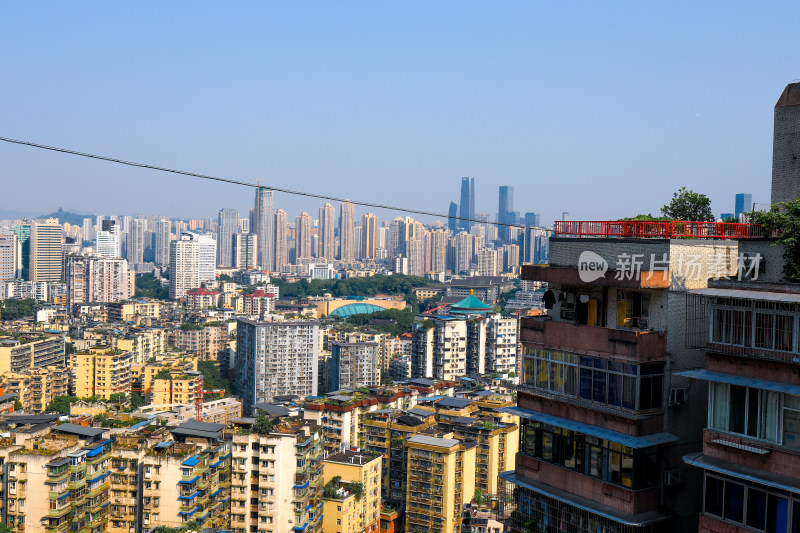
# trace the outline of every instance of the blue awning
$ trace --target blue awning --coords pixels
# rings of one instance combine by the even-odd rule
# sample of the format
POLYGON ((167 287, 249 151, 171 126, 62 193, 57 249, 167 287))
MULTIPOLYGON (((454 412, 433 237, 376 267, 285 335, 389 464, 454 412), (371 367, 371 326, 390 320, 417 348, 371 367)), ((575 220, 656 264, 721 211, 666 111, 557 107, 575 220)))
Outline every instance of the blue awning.
POLYGON ((209 497, 212 498, 218 495, 224 489, 220 488, 210 494, 209 497))
POLYGON ((58 497, 57 500, 62 500, 70 496, 71 493, 69 492, 66 493, 58 497))
POLYGON ((673 373, 673 375, 714 382, 726 383, 730 384, 795 395, 800 395, 800 385, 784 382, 780 382, 748 377, 702 369, 685 371, 673 373))
POLYGON ((106 501, 101 507, 101 509, 103 509, 109 506, 110 505, 110 501, 106 501))
POLYGON ((200 495, 200 491, 195 491, 193 494, 185 496, 179 496, 179 499, 188 500, 190 500, 200 495))
POLYGON ((665 432, 638 436, 629 435, 608 429, 552 415, 518 407, 506 407, 498 410, 503 412, 577 432, 582 433, 637 449, 645 448, 677 441, 678 437, 665 432))
POLYGON ((210 468, 216 468, 223 464, 224 462, 224 460, 220 460, 210 465, 210 468))
POLYGON ((500 478, 513 484, 527 489, 533 492, 577 508, 592 514, 597 515, 627 526, 638 527, 647 527, 668 520, 669 517, 656 511, 650 511, 634 515, 612 508, 537 481, 517 476, 514 471, 500 472, 500 478))
POLYGON ((309 486, 309 481, 306 481, 306 482, 300 485, 294 485, 294 488, 297 489, 301 489, 305 488, 309 486))
POLYGON ((181 481, 178 483, 185 484, 192 484, 196 482, 196 481, 200 479, 200 476, 195 476, 195 477, 189 480, 185 481, 181 481))
POLYGON ((294 531, 306 531, 304 530, 308 527, 308 523, 307 522, 300 526, 296 526, 291 529, 294 531))
POLYGON ((183 467, 184 466, 196 466, 200 461, 198 457, 197 456, 193 456, 182 462, 183 467))
POLYGON ((191 516, 197 512, 199 508, 195 508, 195 509, 189 512, 182 512, 184 511, 179 512, 179 515, 186 516, 191 516))
POLYGON ((96 481, 105 479, 110 473, 109 472, 105 472, 91 479, 87 479, 87 484, 90 484, 96 481))
POLYGON ((729 462, 699 453, 694 453, 683 457, 684 462, 693 466, 716 473, 759 484, 769 487, 777 489, 796 493, 800 493, 800 480, 791 477, 773 473, 742 465, 729 462))
POLYGON ((106 440, 87 450, 87 457, 93 457, 99 455, 103 453, 103 448, 106 444, 110 444, 112 440, 106 440))

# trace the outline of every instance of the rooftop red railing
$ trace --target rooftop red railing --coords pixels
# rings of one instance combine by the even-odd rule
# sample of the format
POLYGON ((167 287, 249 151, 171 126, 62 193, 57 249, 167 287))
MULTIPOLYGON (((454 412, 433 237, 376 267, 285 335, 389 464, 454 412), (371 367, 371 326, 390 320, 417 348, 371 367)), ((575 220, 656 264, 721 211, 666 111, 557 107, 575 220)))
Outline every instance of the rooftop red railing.
POLYGON ((764 238, 763 226, 744 223, 714 222, 686 221, 555 221, 554 226, 554 235, 564 237, 616 237, 639 238, 687 238, 710 239, 745 239, 764 238))

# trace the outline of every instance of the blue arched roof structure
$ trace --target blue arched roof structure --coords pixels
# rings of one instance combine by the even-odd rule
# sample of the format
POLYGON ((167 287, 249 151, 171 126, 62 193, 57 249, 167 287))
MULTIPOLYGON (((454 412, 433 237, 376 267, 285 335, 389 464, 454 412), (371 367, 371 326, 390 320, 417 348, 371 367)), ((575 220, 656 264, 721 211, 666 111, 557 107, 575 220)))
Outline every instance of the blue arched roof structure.
POLYGON ((358 314, 371 314, 378 311, 384 311, 385 309, 379 306, 373 304, 359 303, 351 303, 338 308, 330 313, 330 316, 337 316, 342 318, 346 318, 358 314))

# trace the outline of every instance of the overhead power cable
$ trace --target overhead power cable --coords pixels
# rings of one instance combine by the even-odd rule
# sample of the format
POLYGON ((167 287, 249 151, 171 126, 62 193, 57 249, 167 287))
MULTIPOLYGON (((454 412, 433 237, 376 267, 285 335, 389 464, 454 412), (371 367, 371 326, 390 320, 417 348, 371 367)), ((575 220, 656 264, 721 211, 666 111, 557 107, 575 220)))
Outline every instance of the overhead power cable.
POLYGON ((0 137, 0 141, 20 145, 114 163, 164 172, 237 185, 270 190, 287 194, 309 197, 339 202, 349 202, 356 205, 449 219, 459 220, 482 224, 522 228, 527 228, 532 226, 456 216, 428 211, 355 200, 296 190, 250 183, 243 181, 153 165, 144 163, 129 161, 117 158, 84 152, 5 137, 0 137))

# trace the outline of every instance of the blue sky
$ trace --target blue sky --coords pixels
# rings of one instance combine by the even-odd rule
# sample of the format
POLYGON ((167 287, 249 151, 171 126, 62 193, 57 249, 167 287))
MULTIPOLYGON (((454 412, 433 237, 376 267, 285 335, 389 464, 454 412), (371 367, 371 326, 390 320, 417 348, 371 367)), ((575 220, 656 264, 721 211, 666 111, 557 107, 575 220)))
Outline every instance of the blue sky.
MULTIPOLYGON (((710 195, 715 213, 732 210, 735 192, 752 192, 756 202, 769 202, 773 107, 784 86, 800 76, 796 55, 800 3, 667 2, 563 2, 454 2, 131 3, 7 2, 0 5, 0 135, 245 180, 260 178, 266 184, 441 212, 458 196, 461 175, 476 177, 477 212, 496 213, 498 185, 514 185, 517 211, 539 211, 548 223, 568 210, 574 219, 606 219, 657 211, 681 185, 710 195)), ((62 207, 107 214, 154 213, 186 218, 215 216, 220 207, 250 209, 253 191, 0 144, 0 208, 44 213, 62 207)), ((278 195, 275 203, 293 217, 304 209, 315 217, 321 201, 278 195)))

